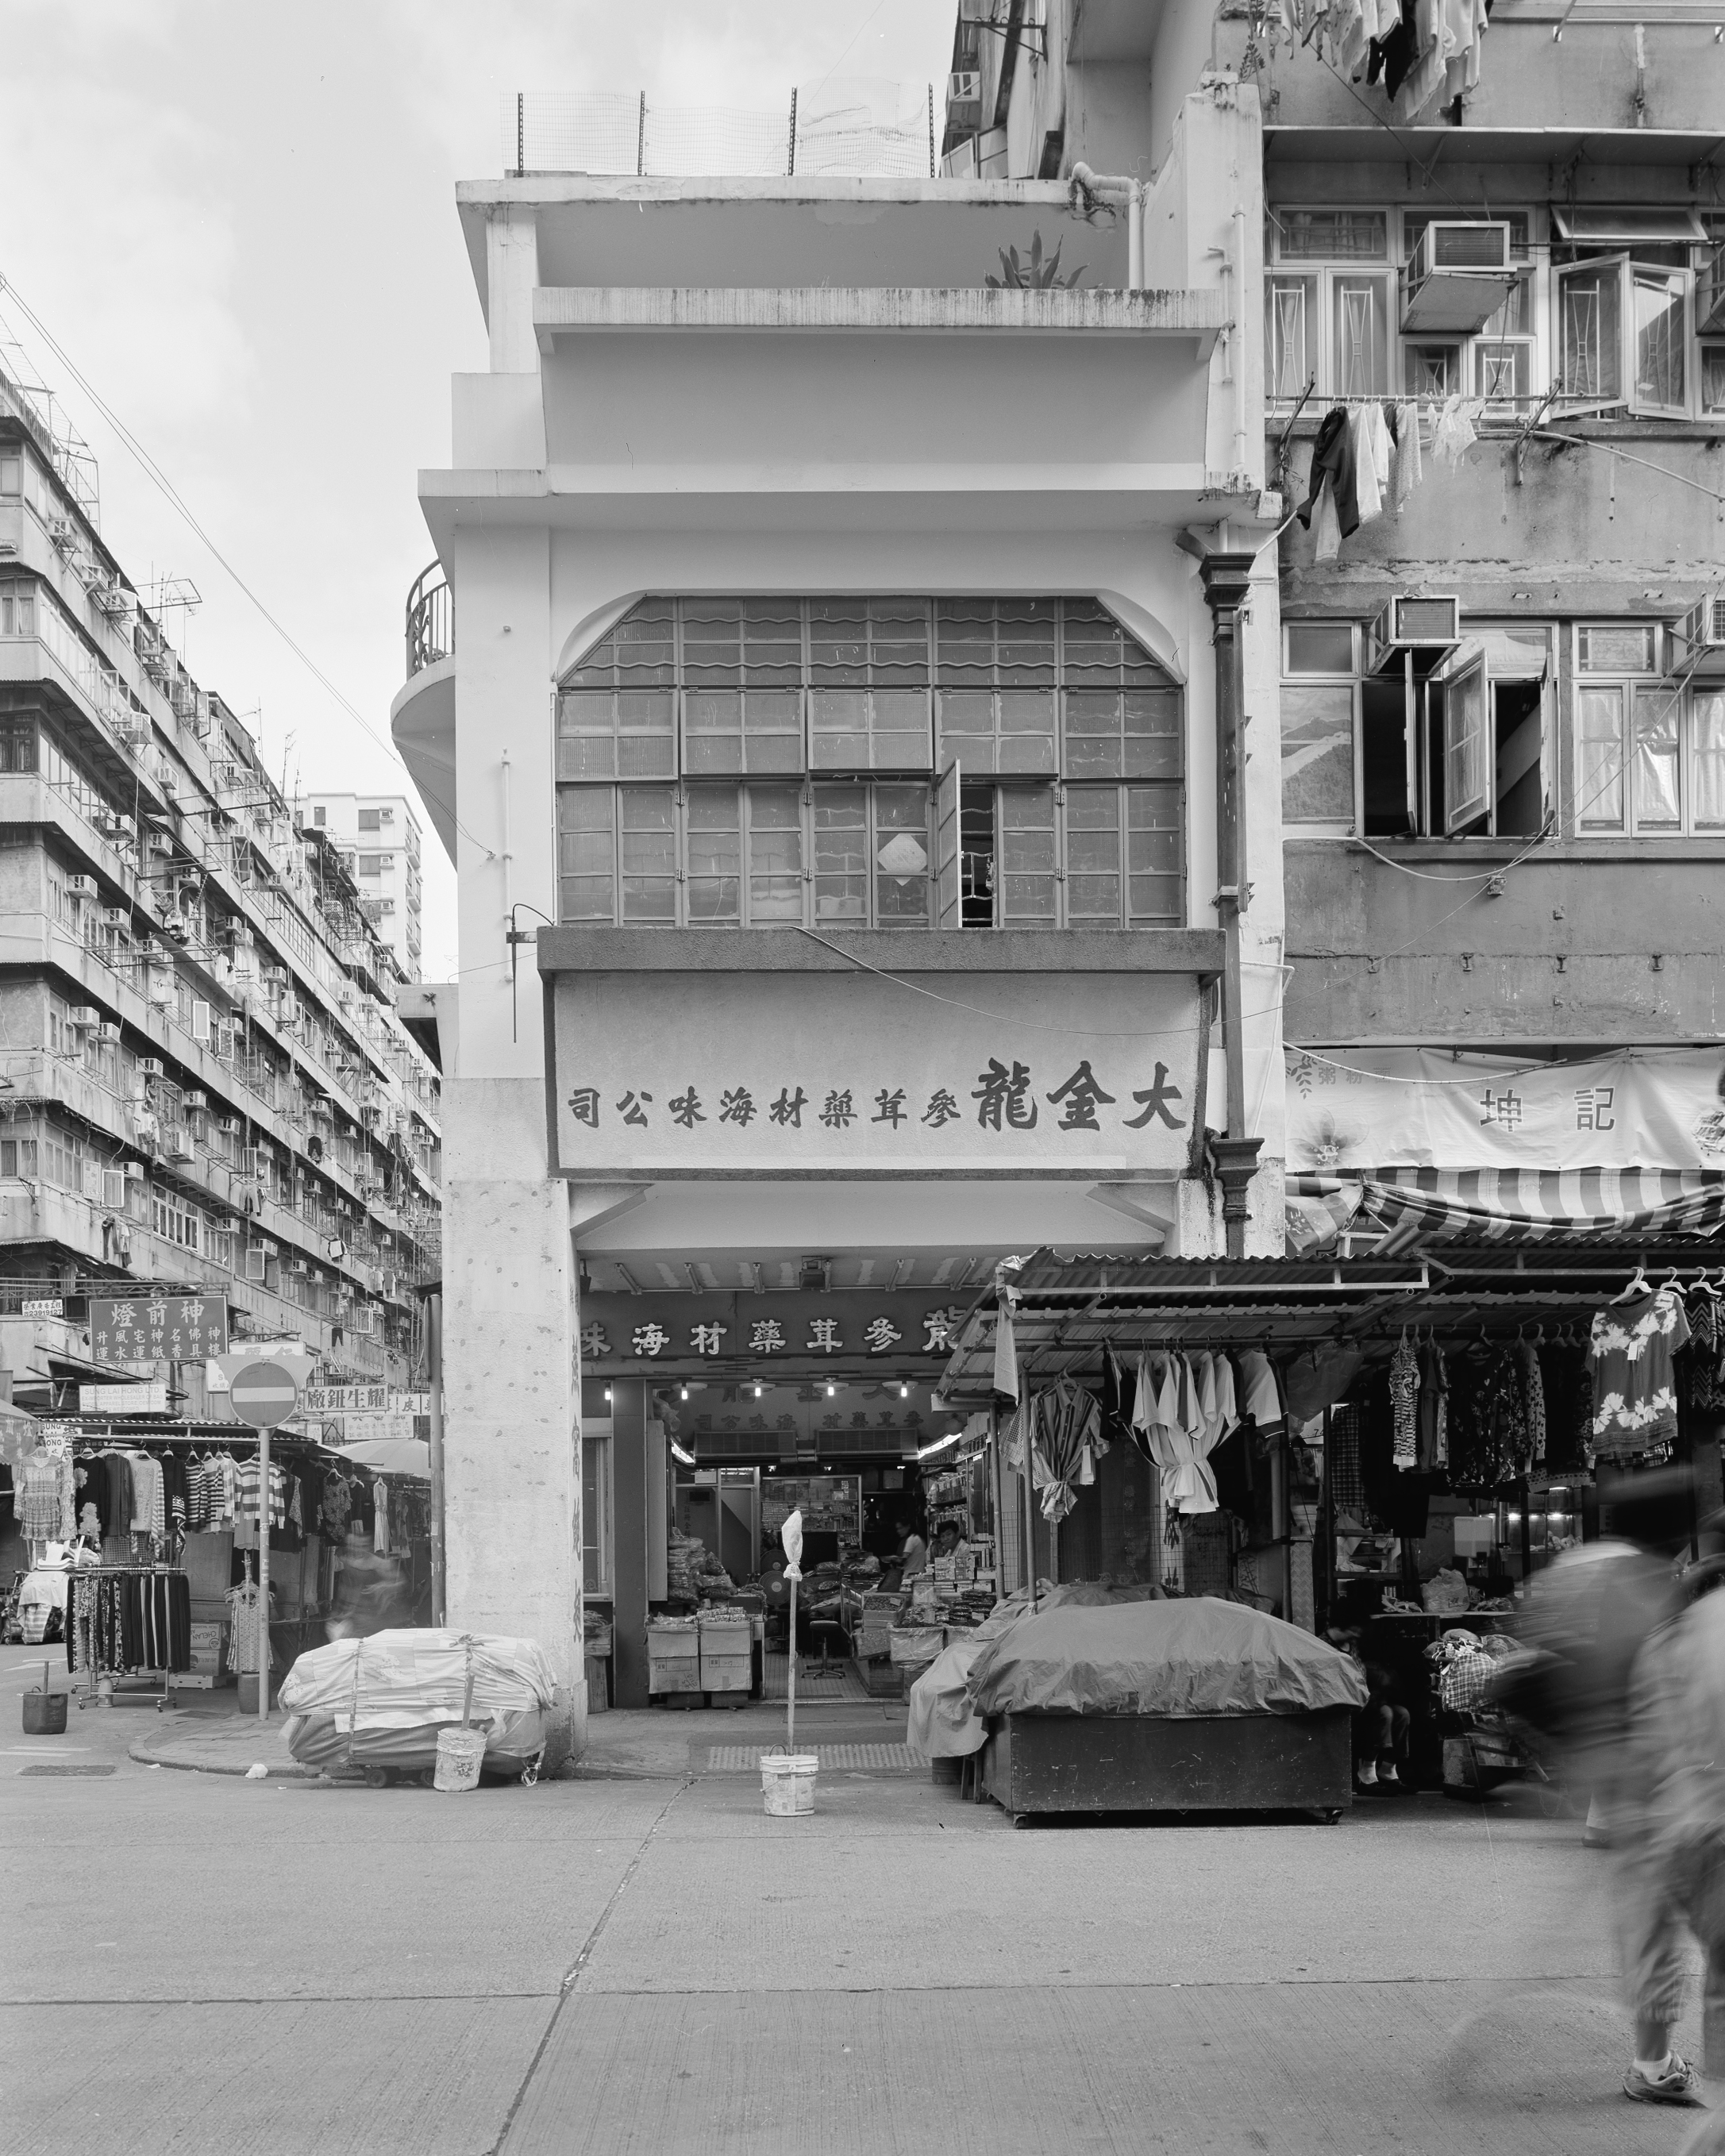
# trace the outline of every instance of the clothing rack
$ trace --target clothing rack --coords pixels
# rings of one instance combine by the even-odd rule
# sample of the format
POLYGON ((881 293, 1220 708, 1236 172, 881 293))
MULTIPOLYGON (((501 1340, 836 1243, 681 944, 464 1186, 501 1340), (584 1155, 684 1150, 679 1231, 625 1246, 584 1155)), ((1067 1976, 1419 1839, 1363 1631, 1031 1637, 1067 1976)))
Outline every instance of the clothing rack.
MULTIPOLYGON (((72 1567, 68 1574, 68 1659, 75 1643, 78 1620, 76 1594, 79 1584, 128 1578, 186 1577, 183 1566, 164 1563, 105 1564, 72 1567)), ((158 1712, 170 1705, 170 1671, 140 1665, 106 1670, 99 1669, 93 1653, 83 1664, 89 1681, 77 1699, 80 1708, 96 1703, 104 1676, 115 1689, 122 1682, 146 1690, 159 1686, 158 1712)))

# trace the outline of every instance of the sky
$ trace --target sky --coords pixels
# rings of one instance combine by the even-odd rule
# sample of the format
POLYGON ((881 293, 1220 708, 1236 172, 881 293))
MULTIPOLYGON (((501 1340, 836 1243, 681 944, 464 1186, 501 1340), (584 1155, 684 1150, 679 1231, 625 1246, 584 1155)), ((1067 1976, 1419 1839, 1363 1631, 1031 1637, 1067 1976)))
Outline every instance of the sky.
MULTIPOLYGON (((449 462, 449 376, 486 367, 485 333, 453 204, 455 182, 501 172, 501 105, 520 90, 619 90, 666 103, 782 110, 793 85, 858 74, 939 85, 948 65, 956 0, 299 0, 289 9, 248 0, 0 0, 7 60, 0 73, 0 275, 166 474, 227 561, 368 722, 371 740, 263 619, 0 291, 0 366, 26 365, 99 459, 103 536, 136 583, 176 574, 197 586, 202 606, 170 617, 190 670, 258 730, 270 768, 295 790, 412 791, 388 742, 389 704, 403 680, 403 607, 408 588, 434 553, 416 500, 415 472, 449 462)), ((424 977, 451 978, 455 967, 454 870, 427 825, 424 977)))

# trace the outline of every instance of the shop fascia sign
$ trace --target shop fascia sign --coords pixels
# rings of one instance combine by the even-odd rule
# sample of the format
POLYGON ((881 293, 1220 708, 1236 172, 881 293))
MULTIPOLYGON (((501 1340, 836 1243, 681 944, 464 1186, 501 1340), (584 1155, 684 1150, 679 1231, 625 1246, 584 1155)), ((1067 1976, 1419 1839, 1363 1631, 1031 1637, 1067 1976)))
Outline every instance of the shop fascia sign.
POLYGON ((873 1367, 886 1377, 914 1371, 922 1376, 937 1376, 950 1355, 960 1323, 982 1285, 978 1280, 963 1290, 756 1293, 588 1295, 581 1301, 582 1368, 589 1374, 650 1376, 657 1369, 680 1375, 744 1371, 766 1383, 778 1371, 873 1367))
MULTIPOLYGON (((553 1172, 583 1181, 609 1176, 857 1177, 1110 1177, 1181 1173, 1187 1164, 1198 1070, 1198 988, 1189 974, 940 974, 917 985, 865 972, 771 973, 726 971, 701 973, 563 973, 556 978, 548 1048, 553 1172)), ((903 965, 914 967, 916 937, 906 935, 903 965)))

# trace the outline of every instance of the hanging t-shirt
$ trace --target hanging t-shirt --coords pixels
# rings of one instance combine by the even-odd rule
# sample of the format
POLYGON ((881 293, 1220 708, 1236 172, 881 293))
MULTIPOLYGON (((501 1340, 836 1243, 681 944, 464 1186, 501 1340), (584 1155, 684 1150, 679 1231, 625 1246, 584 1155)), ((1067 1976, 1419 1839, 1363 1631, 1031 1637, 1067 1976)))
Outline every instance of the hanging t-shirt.
POLYGON ((1412 1471, 1419 1466, 1418 1430, 1418 1406, 1420 1387, 1420 1368, 1417 1352, 1404 1328, 1390 1363, 1389 1381, 1393 1428, 1393 1455, 1397 1469, 1412 1471))
POLYGON ((1589 1358, 1594 1379, 1593 1445, 1597 1454, 1615 1458, 1636 1457, 1676 1436, 1676 1422, 1673 1355, 1688 1342, 1691 1335, 1680 1300, 1666 1287, 1625 1303, 1615 1304, 1596 1312, 1592 1326, 1589 1358))

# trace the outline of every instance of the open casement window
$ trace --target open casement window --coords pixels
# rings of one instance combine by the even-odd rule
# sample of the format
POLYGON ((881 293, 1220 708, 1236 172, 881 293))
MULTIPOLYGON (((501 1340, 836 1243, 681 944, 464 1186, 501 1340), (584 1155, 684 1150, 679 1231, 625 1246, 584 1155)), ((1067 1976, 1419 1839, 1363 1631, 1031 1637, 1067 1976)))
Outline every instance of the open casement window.
POLYGON ((1686 353, 1690 274, 1685 270, 1635 263, 1625 254, 1596 258, 1557 270, 1558 390, 1563 399, 1623 405, 1633 414, 1681 418, 1689 406, 1686 353))
POLYGON ((1488 665, 1484 649, 1463 645, 1459 662, 1443 680, 1443 736, 1444 828, 1448 834, 1464 831, 1486 817, 1489 811, 1491 779, 1491 735, 1488 665))
POLYGON ((960 767, 955 759, 937 781, 935 794, 935 926, 942 929, 963 927, 962 808, 963 797, 960 767))

